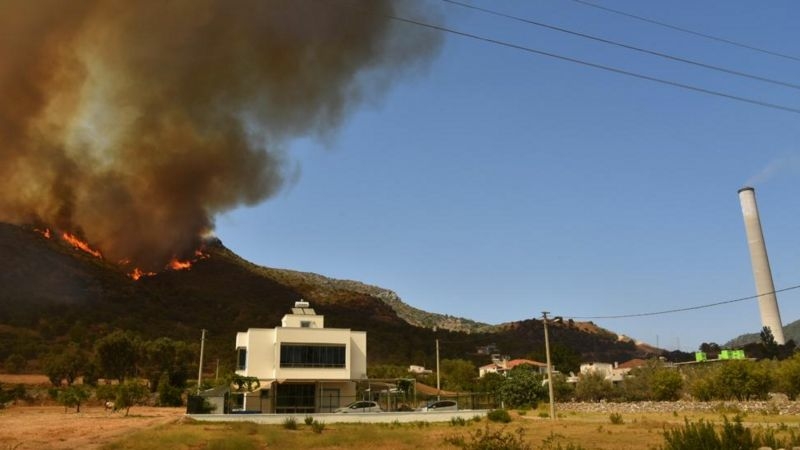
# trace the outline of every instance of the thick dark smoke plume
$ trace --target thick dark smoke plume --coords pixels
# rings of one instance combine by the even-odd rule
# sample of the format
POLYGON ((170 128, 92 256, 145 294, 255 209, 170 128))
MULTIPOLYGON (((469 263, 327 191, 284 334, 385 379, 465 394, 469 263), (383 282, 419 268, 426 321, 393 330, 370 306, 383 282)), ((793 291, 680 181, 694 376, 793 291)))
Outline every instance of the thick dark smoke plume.
POLYGON ((330 135, 354 105, 378 95, 399 72, 426 63, 439 47, 439 37, 390 20, 396 5, 386 0, 78 0, 0 0, 0 221, 38 223, 80 235, 112 261, 127 259, 141 268, 159 271, 170 258, 187 256, 197 248, 201 236, 212 229, 214 215, 240 205, 258 203, 276 192, 283 182, 285 162, 280 143, 295 135, 330 135))

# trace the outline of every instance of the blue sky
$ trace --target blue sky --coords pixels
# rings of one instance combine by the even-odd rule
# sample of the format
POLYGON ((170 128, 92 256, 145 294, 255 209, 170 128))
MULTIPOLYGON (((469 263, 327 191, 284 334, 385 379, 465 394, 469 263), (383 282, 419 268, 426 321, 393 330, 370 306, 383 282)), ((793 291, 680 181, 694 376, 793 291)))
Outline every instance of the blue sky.
MULTIPOLYGON (((586 317, 632 314, 694 306, 756 294, 736 190, 750 182, 755 188, 777 289, 800 284, 800 235, 797 228, 800 191, 800 115, 672 87, 448 34, 440 51, 427 68, 397 80, 390 89, 353 112, 336 134, 324 140, 302 137, 286 143, 290 168, 299 174, 278 195, 254 207, 236 209, 217 218, 217 234, 228 247, 256 264, 310 272, 377 285, 397 292, 406 303, 425 310, 496 323, 539 317, 544 309, 555 315, 586 317)), ((800 91, 668 61, 430 0, 440 16, 435 22, 454 29, 659 78, 800 109, 800 91)), ((782 81, 800 83, 800 62, 731 46, 616 15, 571 1, 476 1, 472 4, 624 43, 782 81)), ((800 57, 800 5, 790 1, 639 2, 603 0, 602 5, 717 36, 800 57)), ((702 341, 722 343, 742 333, 759 331, 761 325, 755 300, 695 311, 634 319, 592 319, 603 327, 668 349, 695 350, 702 341)), ((800 289, 778 295, 784 324, 800 319, 800 289)), ((408 34, 421 32, 417 26, 398 23, 408 34)))

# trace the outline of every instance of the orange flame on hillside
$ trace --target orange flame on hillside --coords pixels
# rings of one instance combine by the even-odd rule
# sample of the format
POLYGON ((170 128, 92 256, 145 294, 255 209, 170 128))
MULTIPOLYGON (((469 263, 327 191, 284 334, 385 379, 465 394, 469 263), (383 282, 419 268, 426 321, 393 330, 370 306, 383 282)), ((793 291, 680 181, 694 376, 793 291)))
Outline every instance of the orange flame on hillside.
POLYGON ((132 272, 128 274, 129 277, 136 281, 145 276, 153 276, 157 274, 154 272, 145 272, 138 268, 134 268, 132 272))
POLYGON ((34 228, 34 231, 40 234, 47 239, 50 239, 51 237, 51 232, 49 228, 45 228, 44 230, 36 228, 34 228))
MULTIPOLYGON (((191 269, 193 264, 202 259, 206 259, 211 256, 201 250, 195 250, 195 258, 191 260, 181 260, 174 256, 165 267, 166 270, 178 271, 191 269)), ((138 280, 143 277, 154 276, 158 274, 155 272, 146 272, 138 268, 134 268, 134 270, 127 275, 134 280, 138 280)))
POLYGON ((176 259, 178 258, 174 258, 168 263, 167 268, 173 270, 185 270, 191 268, 193 262, 189 261, 183 261, 176 259))
POLYGON ((94 256, 101 259, 103 258, 102 254, 97 250, 92 249, 89 244, 77 237, 67 232, 62 232, 62 238, 71 245, 75 248, 81 250, 94 256))

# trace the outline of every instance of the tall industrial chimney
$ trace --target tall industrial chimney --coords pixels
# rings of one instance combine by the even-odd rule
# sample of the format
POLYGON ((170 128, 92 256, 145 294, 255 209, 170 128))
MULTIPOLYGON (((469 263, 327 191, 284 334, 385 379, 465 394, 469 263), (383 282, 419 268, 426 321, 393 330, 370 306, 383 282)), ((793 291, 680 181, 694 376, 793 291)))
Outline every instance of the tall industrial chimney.
POLYGON ((781 344, 785 343, 781 320, 771 272, 759 216, 755 198, 754 187, 744 187, 738 191, 742 210, 756 288, 762 325, 770 328, 776 343, 781 344))

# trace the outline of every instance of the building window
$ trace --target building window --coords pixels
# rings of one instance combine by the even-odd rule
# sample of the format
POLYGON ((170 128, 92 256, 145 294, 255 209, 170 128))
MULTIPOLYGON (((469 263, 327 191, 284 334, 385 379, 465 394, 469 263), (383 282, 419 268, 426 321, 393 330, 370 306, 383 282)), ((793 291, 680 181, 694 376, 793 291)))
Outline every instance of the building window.
POLYGON ((345 360, 345 345, 328 345, 318 344, 314 345, 302 344, 290 344, 282 343, 280 351, 280 368, 342 368, 346 367, 345 360))
POLYGON ((301 321, 300 323, 302 328, 310 328, 312 322, 310 321, 301 321))
POLYGON ((237 351, 237 370, 246 370, 247 349, 245 348, 238 348, 237 351))
POLYGON ((280 414, 291 413, 313 413, 315 410, 315 384, 287 384, 278 385, 276 397, 276 412, 280 414))

